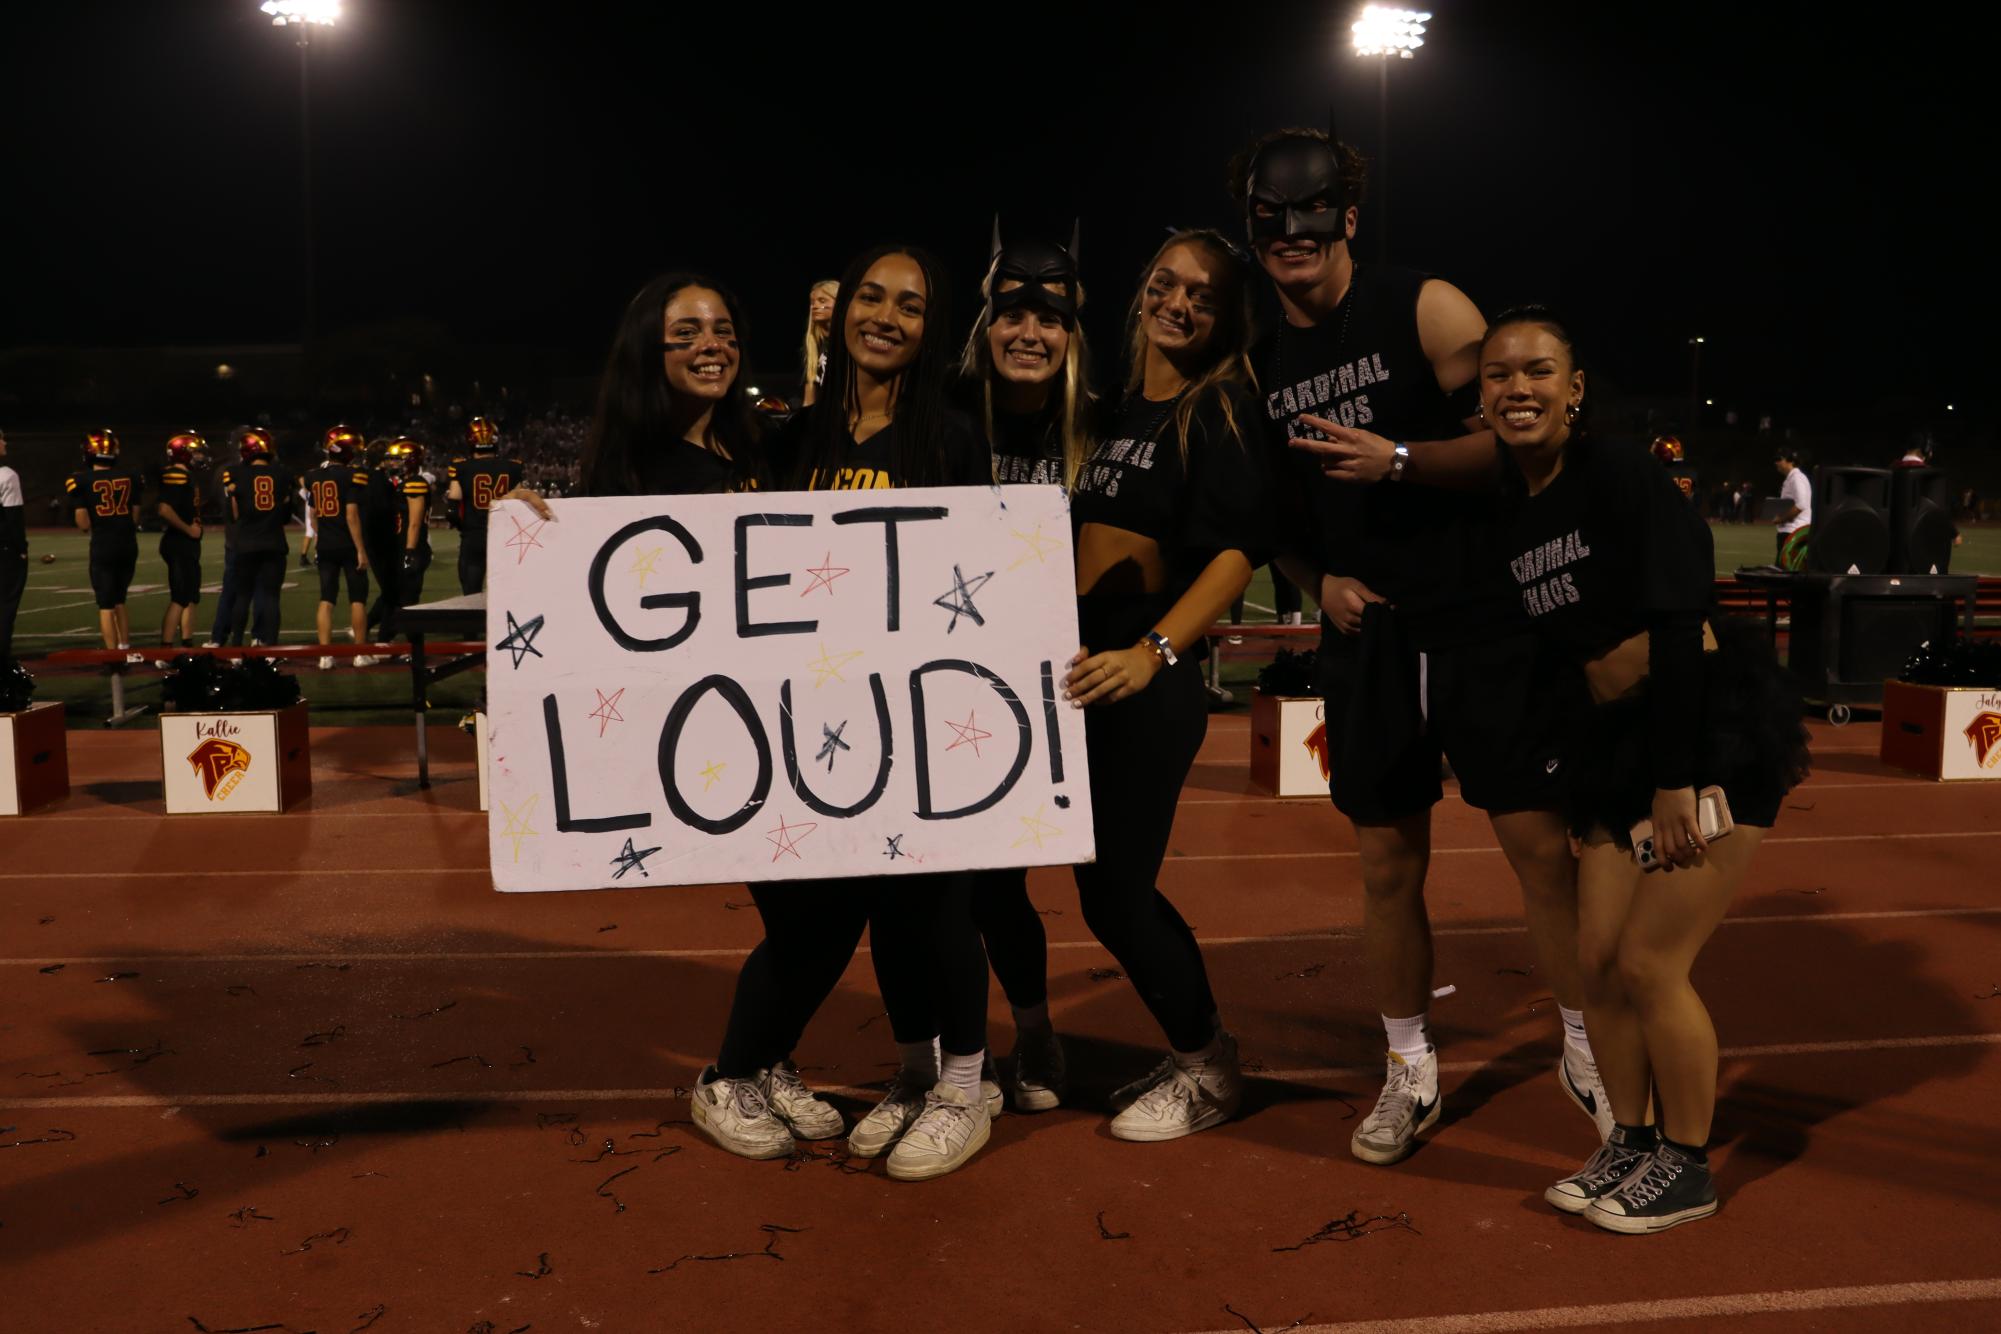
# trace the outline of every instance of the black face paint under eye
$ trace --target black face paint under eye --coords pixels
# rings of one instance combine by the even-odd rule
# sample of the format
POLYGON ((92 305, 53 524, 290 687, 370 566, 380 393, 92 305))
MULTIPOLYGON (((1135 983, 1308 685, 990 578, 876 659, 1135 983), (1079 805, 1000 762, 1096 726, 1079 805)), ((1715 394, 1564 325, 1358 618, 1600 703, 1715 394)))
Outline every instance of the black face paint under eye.
POLYGON ((1345 236, 1345 209, 1341 204, 1344 186, 1333 148, 1316 140, 1290 139, 1273 144, 1257 155, 1248 184, 1246 211, 1247 233, 1252 240, 1307 236, 1330 241, 1345 236), (1259 204, 1269 210, 1269 216, 1258 216, 1259 204), (1316 199, 1326 206, 1317 210, 1312 207, 1316 199))

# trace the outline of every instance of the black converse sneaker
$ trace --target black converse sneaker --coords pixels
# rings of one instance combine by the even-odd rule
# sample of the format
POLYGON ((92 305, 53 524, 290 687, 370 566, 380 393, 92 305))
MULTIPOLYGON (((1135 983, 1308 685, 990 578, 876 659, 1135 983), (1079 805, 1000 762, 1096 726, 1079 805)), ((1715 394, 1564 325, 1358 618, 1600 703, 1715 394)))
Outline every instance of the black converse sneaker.
POLYGON ((1584 1215, 1600 1228, 1627 1234, 1653 1233, 1715 1214, 1718 1203, 1708 1165, 1663 1142, 1640 1169, 1631 1173, 1621 1187, 1589 1203, 1584 1215))
POLYGON ((1593 1202, 1615 1191, 1644 1166, 1656 1147, 1656 1136, 1648 1132, 1634 1134, 1625 1128, 1615 1126, 1608 1138, 1579 1171, 1547 1188, 1544 1199, 1557 1209, 1568 1214, 1583 1213, 1593 1202))

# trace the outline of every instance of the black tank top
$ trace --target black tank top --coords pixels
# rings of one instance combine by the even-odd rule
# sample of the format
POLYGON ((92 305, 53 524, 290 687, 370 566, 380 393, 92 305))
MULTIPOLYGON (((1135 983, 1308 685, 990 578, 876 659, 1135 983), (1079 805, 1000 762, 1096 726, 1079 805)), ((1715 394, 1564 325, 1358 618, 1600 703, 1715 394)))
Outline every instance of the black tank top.
POLYGON ((1287 438, 1319 435, 1296 422, 1306 413, 1402 442, 1458 438, 1465 433, 1422 348, 1416 319, 1417 294, 1430 275, 1393 266, 1360 265, 1340 306, 1316 326, 1302 328, 1283 323, 1254 350, 1253 359, 1280 459, 1274 473, 1297 482, 1278 491, 1292 502, 1282 525, 1281 542, 1330 573, 1356 577, 1393 603, 1413 644, 1420 649, 1445 648, 1490 635, 1500 627, 1526 628, 1500 552, 1496 496, 1401 483, 1345 484, 1326 479, 1312 457, 1287 448, 1287 438))

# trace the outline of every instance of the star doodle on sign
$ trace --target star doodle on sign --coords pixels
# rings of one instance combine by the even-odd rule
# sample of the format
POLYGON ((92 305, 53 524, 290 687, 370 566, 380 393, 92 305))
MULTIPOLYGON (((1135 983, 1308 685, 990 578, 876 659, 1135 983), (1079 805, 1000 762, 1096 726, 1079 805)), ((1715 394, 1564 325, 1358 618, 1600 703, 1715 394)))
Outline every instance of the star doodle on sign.
POLYGON ((644 859, 661 849, 657 846, 645 849, 635 849, 634 840, 628 837, 619 853, 611 859, 611 864, 617 867, 613 875, 614 880, 621 879, 628 871, 638 870, 642 877, 651 878, 644 866, 644 859))
POLYGON ((508 634, 494 647, 496 651, 506 651, 512 655, 514 668, 518 670, 527 655, 542 657, 541 651, 534 646, 534 639, 544 627, 544 616, 538 614, 526 623, 518 622, 514 613, 510 611, 506 613, 508 634))
POLYGON ((590 713, 590 717, 600 721, 600 738, 604 736, 610 722, 623 722, 624 719, 617 706, 626 688, 622 687, 607 698, 601 690, 594 689, 598 702, 597 707, 590 713))
POLYGON ((953 588, 935 599, 933 604, 952 612, 952 619, 947 628, 948 635, 955 628, 961 615, 967 616, 977 625, 984 625, 984 618, 973 603, 972 596, 994 577, 992 570, 967 581, 958 564, 953 565, 953 588))
POLYGON ((834 580, 850 572, 850 567, 835 567, 831 565, 831 552, 823 556, 822 567, 808 567, 804 572, 814 577, 801 593, 802 597, 819 589, 825 589, 831 597, 833 591, 832 584, 834 580))
POLYGON ((886 858, 892 860, 909 857, 912 855, 902 850, 901 843, 904 834, 899 834, 894 836, 886 837, 886 848, 884 854, 886 858))
POLYGON ((704 779, 703 791, 706 792, 719 782, 727 762, 716 762, 712 761, 699 772, 704 779))
POLYGON ((774 864, 782 854, 790 853, 797 859, 802 860, 796 846, 798 842, 817 828, 817 823, 811 822, 788 825, 782 816, 778 828, 765 834, 766 839, 774 843, 775 849, 772 860, 774 864))
POLYGON ((1032 841, 1038 850, 1044 846, 1045 839, 1061 836, 1062 829, 1047 822, 1041 818, 1047 806, 1040 803, 1034 815, 1026 815, 1019 817, 1027 832, 1011 846, 1019 848, 1032 841))
POLYGON ((664 547, 656 547, 635 553, 634 562, 628 573, 637 576, 639 587, 643 592, 646 588, 646 581, 648 577, 657 573, 657 563, 664 551, 664 547))
POLYGON ((966 724, 961 724, 947 720, 946 725, 958 734, 958 739, 945 748, 948 752, 966 745, 972 746, 978 759, 981 755, 978 742, 993 738, 990 732, 977 728, 976 723, 976 712, 970 712, 966 724))
POLYGON ((1010 530, 1011 536, 1025 543, 1026 549, 1020 557, 1007 567, 1009 571, 1018 568, 1032 559, 1039 564, 1044 564, 1051 553, 1062 549, 1063 543, 1057 539, 1045 537, 1042 531, 1042 525, 1038 522, 1032 535, 1018 530, 1010 530))
POLYGON ((814 689, 818 689, 830 679, 845 682, 845 678, 841 673, 841 668, 863 655, 861 651, 854 651, 836 655, 828 653, 822 641, 819 645, 822 657, 806 664, 807 668, 815 673, 814 689))
POLYGON ((517 566, 523 561, 530 549, 539 548, 543 545, 536 536, 548 521, 539 519, 524 525, 518 516, 510 512, 508 516, 515 526, 515 534, 506 540, 505 546, 517 549, 517 566))
POLYGON ((837 728, 831 728, 823 722, 823 745, 814 757, 816 761, 825 759, 829 773, 833 772, 835 752, 851 750, 851 746, 843 740, 842 736, 848 721, 844 720, 837 728))
POLYGON ((498 801, 506 823, 499 837, 513 839, 512 860, 518 865, 522 840, 529 837, 540 837, 539 833, 528 826, 528 820, 539 800, 539 794, 531 794, 518 811, 503 801, 498 801))

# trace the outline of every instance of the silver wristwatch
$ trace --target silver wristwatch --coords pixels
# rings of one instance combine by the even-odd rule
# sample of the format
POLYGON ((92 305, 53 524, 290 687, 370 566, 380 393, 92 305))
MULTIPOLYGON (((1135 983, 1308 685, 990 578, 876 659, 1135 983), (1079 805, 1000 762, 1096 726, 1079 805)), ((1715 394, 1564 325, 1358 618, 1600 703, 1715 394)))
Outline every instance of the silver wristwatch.
POLYGON ((1390 482, 1399 482, 1403 480, 1411 458, 1410 448, 1407 444, 1399 442, 1394 445, 1392 459, 1387 477, 1390 482))
POLYGON ((1147 634, 1142 641, 1157 654, 1165 665, 1171 667, 1177 665, 1178 659, 1166 637, 1156 631, 1147 634))

